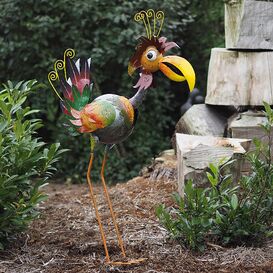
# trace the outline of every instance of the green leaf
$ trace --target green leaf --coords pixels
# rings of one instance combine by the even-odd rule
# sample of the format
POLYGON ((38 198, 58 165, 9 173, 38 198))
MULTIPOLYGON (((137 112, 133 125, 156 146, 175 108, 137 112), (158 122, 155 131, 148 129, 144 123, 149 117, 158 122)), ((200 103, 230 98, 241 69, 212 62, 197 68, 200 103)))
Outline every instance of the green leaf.
POLYGON ((7 85, 9 89, 13 89, 13 84, 9 79, 7 82, 7 85))
POLYGON ((0 109, 1 111, 8 120, 10 117, 9 110, 6 103, 4 101, 0 101, 0 109))
POLYGON ((53 159, 54 156, 56 152, 59 148, 60 147, 60 143, 55 143, 51 145, 48 153, 48 157, 50 160, 53 159))
POLYGON ((218 175, 219 171, 217 166, 212 163, 209 163, 209 168, 212 172, 214 176, 214 177, 218 177, 218 175))
POLYGON ((19 89, 24 81, 22 81, 18 82, 15 86, 14 89, 19 89))
POLYGON ((24 112, 24 117, 25 117, 32 114, 37 113, 41 112, 39 111, 41 110, 31 110, 27 111, 25 114, 24 112))
POLYGON ((18 121, 15 121, 13 128, 15 135, 17 140, 19 140, 19 139, 23 134, 23 128, 22 124, 20 120, 16 120, 18 121))
POLYGON ((267 114, 268 116, 272 115, 272 111, 273 111, 268 103, 264 101, 263 103, 267 114))
POLYGON ((238 198, 236 194, 233 194, 231 198, 231 205, 234 210, 236 210, 238 206, 238 198))
POLYGON ((215 220, 218 225, 222 223, 222 216, 217 209, 216 214, 216 219, 215 220))
POLYGON ((207 172, 206 173, 207 177, 213 187, 215 187, 216 186, 218 181, 216 181, 218 180, 214 178, 211 173, 207 172))
POLYGON ((0 122, 0 132, 3 132, 7 126, 8 124, 8 122, 6 121, 2 121, 4 122, 0 122))

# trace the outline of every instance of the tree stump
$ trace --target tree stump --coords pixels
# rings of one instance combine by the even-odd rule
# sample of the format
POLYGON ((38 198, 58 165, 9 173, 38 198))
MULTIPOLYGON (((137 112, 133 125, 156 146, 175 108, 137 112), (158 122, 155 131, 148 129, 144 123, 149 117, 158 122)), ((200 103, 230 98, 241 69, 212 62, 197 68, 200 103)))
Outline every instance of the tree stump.
POLYGON ((225 32, 226 48, 232 49, 263 50, 273 50, 273 3, 265 1, 233 0, 227 0, 225 6, 225 32))
POLYGON ((218 48, 213 48, 211 52, 211 57, 209 65, 207 91, 205 103, 215 105, 232 105, 241 106, 248 105, 263 106, 263 100, 273 105, 273 78, 272 74, 273 70, 273 52, 241 52, 218 48))
POLYGON ((199 186, 207 186, 206 172, 210 163, 214 163, 215 164, 222 160, 222 164, 233 158, 238 159, 233 169, 233 178, 236 182, 241 175, 241 166, 243 162, 243 158, 242 156, 249 148, 250 144, 250 140, 246 139, 238 139, 207 136, 196 136, 184 134, 176 134, 177 152, 178 186, 178 192, 182 197, 184 194, 184 185, 186 180, 193 179, 193 182, 199 186))

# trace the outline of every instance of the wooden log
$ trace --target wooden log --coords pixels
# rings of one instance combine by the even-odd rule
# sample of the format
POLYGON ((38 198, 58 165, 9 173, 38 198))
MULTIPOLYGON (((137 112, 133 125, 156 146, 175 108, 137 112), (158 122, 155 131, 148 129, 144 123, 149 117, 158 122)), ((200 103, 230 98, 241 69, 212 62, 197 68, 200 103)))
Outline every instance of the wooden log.
MULTIPOLYGON (((249 111, 235 115, 229 120, 228 131, 228 136, 236 138, 245 138, 252 139, 256 138, 261 140, 266 143, 268 143, 268 139, 264 131, 260 125, 266 123, 266 118, 262 112, 256 112, 249 110, 249 111)), ((242 172, 249 173, 251 170, 251 164, 246 160, 242 166, 242 172)), ((252 142, 249 149, 252 152, 255 148, 254 143, 252 142)), ((273 158, 273 138, 270 144, 272 153, 272 160, 273 158)), ((273 136, 273 129, 271 133, 273 136)))
POLYGON ((196 135, 224 136, 225 131, 227 124, 228 117, 235 113, 225 107, 221 107, 221 108, 204 104, 196 104, 191 107, 180 119, 176 125, 175 133, 180 133, 196 135))
POLYGON ((251 105, 263 105, 263 100, 273 105, 273 79, 272 75, 273 69, 273 52, 241 52, 218 48, 212 48, 209 66, 207 89, 206 103, 214 105, 234 105, 238 106, 251 105))
POLYGON ((273 3, 268 1, 238 0, 227 0, 225 4, 225 32, 226 48, 232 49, 236 49, 259 50, 273 50, 273 3))
POLYGON ((184 194, 184 185, 186 180, 193 179, 193 182, 199 186, 207 186, 206 172, 210 163, 218 164, 222 159, 222 164, 233 158, 237 158, 236 164, 232 170, 234 181, 237 181, 241 174, 241 166, 244 159, 242 156, 249 148, 250 144, 250 140, 246 139, 241 139, 227 138, 208 136, 196 136, 184 134, 176 134, 177 150, 178 187, 178 192, 182 197, 184 194))

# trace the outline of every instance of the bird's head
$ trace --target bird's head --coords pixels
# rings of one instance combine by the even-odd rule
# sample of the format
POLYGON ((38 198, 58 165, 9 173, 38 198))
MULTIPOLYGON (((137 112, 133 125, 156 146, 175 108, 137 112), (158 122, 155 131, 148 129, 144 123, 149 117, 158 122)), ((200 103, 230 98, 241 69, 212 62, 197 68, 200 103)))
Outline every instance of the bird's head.
POLYGON ((135 70, 140 69, 140 79, 134 87, 140 89, 138 90, 146 89, 152 84, 153 78, 152 74, 159 70, 172 81, 180 82, 187 81, 190 91, 193 90, 195 83, 195 73, 190 63, 185 59, 179 56, 173 55, 165 56, 166 52, 175 47, 180 47, 174 42, 167 42, 167 38, 163 37, 158 38, 164 19, 164 15, 161 10, 156 13, 152 10, 142 11, 135 15, 135 20, 138 21, 143 20, 147 33, 147 37, 141 36, 137 45, 135 53, 130 60, 128 67, 128 72, 131 77, 135 70), (153 16, 154 24, 154 30, 152 34, 149 18, 153 16), (156 34, 156 27, 157 19, 159 20, 162 19, 159 30, 156 34))

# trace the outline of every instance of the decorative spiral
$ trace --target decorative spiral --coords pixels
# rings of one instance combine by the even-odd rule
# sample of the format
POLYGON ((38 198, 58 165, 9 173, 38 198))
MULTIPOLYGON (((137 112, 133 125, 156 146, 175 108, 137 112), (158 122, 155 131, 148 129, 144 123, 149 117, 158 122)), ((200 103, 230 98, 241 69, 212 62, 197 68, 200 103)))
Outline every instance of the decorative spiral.
POLYGON ((55 87, 52 82, 53 82, 59 79, 58 73, 55 71, 50 71, 48 74, 48 80, 50 84, 51 85, 53 90, 61 101, 63 101, 63 100, 57 91, 55 87))
POLYGON ((156 19, 160 20, 163 19, 164 19, 164 12, 162 11, 157 11, 156 14, 156 19))
POLYGON ((151 28, 148 15, 146 11, 143 10, 135 14, 134 19, 134 20, 138 22, 142 20, 144 24, 146 32, 148 39, 152 38, 151 37, 151 28), (147 19, 147 24, 146 22, 147 19))
POLYGON ((75 50, 70 48, 69 48, 65 50, 64 55, 64 60, 65 58, 65 57, 69 57, 70 59, 74 58, 75 54, 75 50))
POLYGON ((153 37, 156 33, 155 34, 156 30, 156 22, 155 11, 153 9, 149 9, 148 11, 147 9, 147 14, 148 18, 151 18, 152 16, 153 20, 152 18, 153 22, 153 37))
POLYGON ((59 80, 57 79, 59 78, 58 75, 56 71, 50 71, 48 74, 48 80, 52 82, 53 81, 59 80))
POLYGON ((60 79, 59 74, 59 72, 57 71, 64 70, 64 75, 66 80, 67 80, 66 65, 66 58, 70 58, 71 59, 75 56, 75 52, 73 49, 69 48, 65 50, 63 60, 59 60, 55 61, 54 66, 54 70, 49 72, 48 75, 48 80, 53 90, 61 101, 63 101, 63 100, 60 95, 57 91, 53 83, 54 82, 60 79))
POLYGON ((153 36, 158 37, 160 33, 163 26, 164 20, 164 12, 162 11, 158 11, 155 13, 156 12, 152 9, 148 9, 147 12, 143 10, 139 12, 134 15, 134 19, 137 23, 138 22, 142 20, 144 24, 148 39, 151 39, 152 37, 153 36), (157 21, 161 22, 160 23, 159 29, 157 33, 156 32, 157 21), (153 34, 151 28, 150 19, 154 20, 153 21, 153 34))
POLYGON ((75 54, 75 50, 70 48, 69 48, 65 50, 63 59, 64 71, 65 80, 67 80, 67 76, 66 65, 66 59, 67 57, 71 59, 74 58, 75 54))
POLYGON ((63 60, 58 60, 54 63, 54 67, 55 71, 59 70, 63 70, 65 68, 65 64, 63 60))
POLYGON ((159 22, 160 20, 160 27, 156 36, 157 37, 158 37, 161 31, 164 21, 164 12, 162 11, 157 11, 156 14, 156 18, 159 22))
POLYGON ((143 11, 137 13, 134 15, 134 19, 137 23, 138 22, 144 19, 144 14, 141 12, 143 11))

